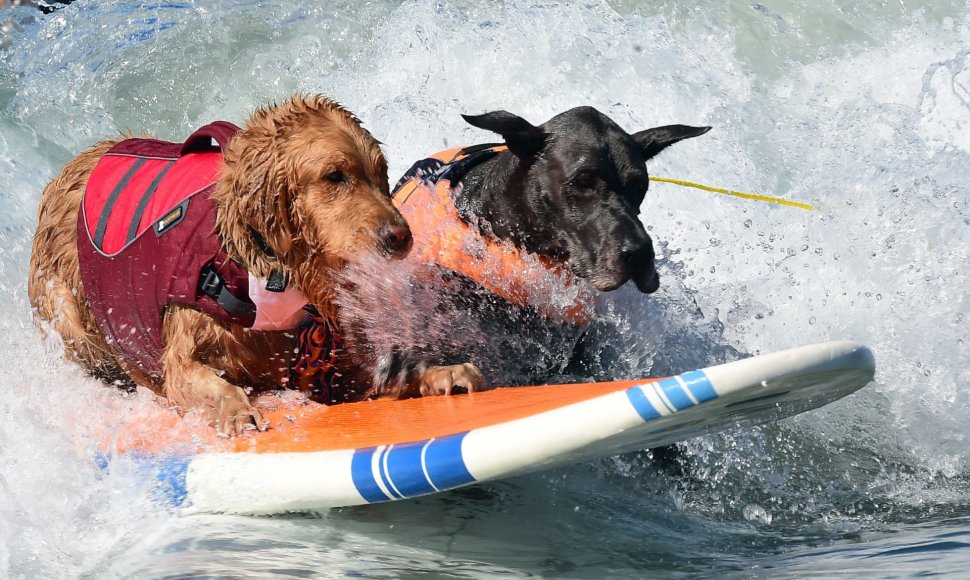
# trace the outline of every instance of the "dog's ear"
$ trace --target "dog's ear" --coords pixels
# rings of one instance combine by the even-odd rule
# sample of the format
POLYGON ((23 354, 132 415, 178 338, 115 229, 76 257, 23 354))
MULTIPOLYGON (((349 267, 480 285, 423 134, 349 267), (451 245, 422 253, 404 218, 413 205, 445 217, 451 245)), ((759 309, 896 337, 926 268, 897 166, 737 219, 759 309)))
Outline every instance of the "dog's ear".
POLYGON ((476 127, 497 133, 502 136, 511 152, 520 158, 533 156, 543 149, 547 135, 541 128, 534 126, 524 119, 503 110, 475 116, 469 115, 461 115, 467 122, 476 127))
POLYGON ((641 148, 647 161, 669 146, 684 139, 699 136, 709 131, 712 127, 694 127, 683 125, 670 125, 648 129, 634 134, 633 138, 641 148))

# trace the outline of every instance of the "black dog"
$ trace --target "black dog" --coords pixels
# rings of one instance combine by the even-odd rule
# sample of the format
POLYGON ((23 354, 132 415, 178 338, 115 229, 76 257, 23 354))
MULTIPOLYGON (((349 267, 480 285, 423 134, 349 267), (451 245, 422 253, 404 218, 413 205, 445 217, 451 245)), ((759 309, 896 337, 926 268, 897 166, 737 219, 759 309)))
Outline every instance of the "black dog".
MULTIPOLYGON (((445 179, 450 183, 452 200, 460 218, 487 239, 503 240, 543 259, 563 265, 599 291, 611 291, 632 280, 641 293, 654 293, 659 287, 653 243, 638 215, 650 182, 645 163, 673 143, 706 133, 711 127, 664 126, 629 134, 593 107, 578 107, 559 114, 538 127, 504 110, 463 118, 472 125, 502 135, 505 147, 482 145, 463 149, 456 164, 432 158, 417 163, 396 186, 396 196, 409 181, 445 179)), ((400 391, 408 383, 422 360, 433 352, 435 360, 474 360, 490 384, 539 384, 566 371, 583 334, 583 326, 552 319, 539 310, 503 300, 479 281, 441 267, 429 286, 427 276, 413 288, 427 293, 414 307, 432 319, 425 328, 409 328, 410 337, 435 335, 440 339, 378 349, 375 384, 378 391, 400 391), (448 333, 431 332, 432 325, 448 329, 448 333)))
POLYGON ((665 126, 628 134, 613 121, 592 107, 577 107, 556 116, 536 128, 522 118, 503 111, 463 117, 471 125, 500 134, 509 149, 469 170, 462 180, 462 192, 455 202, 463 218, 470 220, 474 217, 488 225, 483 234, 507 240, 522 249, 567 263, 575 274, 586 279, 599 291, 612 291, 632 278, 640 292, 651 293, 659 288, 653 245, 638 215, 648 187, 647 161, 675 142, 707 133, 711 127, 665 126))

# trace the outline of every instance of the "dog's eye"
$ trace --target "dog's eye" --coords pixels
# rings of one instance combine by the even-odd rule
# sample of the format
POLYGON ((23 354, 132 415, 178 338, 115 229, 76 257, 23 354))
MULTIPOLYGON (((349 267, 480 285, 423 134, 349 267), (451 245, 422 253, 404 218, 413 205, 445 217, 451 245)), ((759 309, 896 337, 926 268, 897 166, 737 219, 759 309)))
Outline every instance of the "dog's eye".
POLYGON ((595 184, 595 176, 590 173, 583 172, 576 175, 573 180, 573 184, 577 187, 581 188, 586 189, 592 188, 595 184))
POLYGON ((346 180, 345 174, 339 170, 333 170, 325 175, 324 178, 327 181, 332 183, 339 184, 344 183, 346 180))

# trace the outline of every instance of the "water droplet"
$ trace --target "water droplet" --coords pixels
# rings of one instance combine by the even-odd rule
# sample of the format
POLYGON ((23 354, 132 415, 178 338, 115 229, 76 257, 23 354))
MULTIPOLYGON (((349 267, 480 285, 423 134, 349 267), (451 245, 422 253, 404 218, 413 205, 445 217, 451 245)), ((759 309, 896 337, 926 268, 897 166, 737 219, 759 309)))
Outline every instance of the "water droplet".
POLYGON ((749 504, 744 507, 742 512, 743 516, 747 521, 766 525, 770 525, 772 520, 772 515, 767 512, 762 506, 755 504, 749 504))

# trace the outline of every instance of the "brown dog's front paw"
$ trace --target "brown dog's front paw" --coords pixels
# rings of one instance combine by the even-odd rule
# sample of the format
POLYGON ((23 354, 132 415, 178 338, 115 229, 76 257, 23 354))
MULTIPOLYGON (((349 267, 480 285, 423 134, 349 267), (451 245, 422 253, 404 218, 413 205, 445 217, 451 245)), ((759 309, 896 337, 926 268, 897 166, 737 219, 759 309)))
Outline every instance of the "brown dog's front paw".
POLYGON ((238 387, 226 384, 222 390, 215 398, 214 405, 210 410, 210 418, 219 435, 230 437, 240 435, 247 431, 261 428, 263 420, 261 414, 253 407, 244 391, 238 387))
POLYGON ((483 375, 476 366, 470 363, 465 363, 456 365, 430 367, 418 378, 419 391, 422 396, 437 395, 451 395, 456 387, 461 388, 468 392, 481 391, 485 389, 485 381, 483 375))

